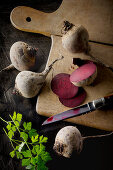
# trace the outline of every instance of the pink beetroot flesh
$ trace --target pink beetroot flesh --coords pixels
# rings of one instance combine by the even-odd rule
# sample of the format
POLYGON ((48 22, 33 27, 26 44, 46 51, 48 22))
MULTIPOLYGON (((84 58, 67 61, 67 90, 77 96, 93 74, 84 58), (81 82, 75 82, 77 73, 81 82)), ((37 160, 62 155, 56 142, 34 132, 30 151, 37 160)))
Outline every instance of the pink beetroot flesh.
POLYGON ((78 93, 75 97, 68 99, 59 98, 59 100, 64 106, 72 108, 78 106, 83 103, 86 97, 86 93, 84 89, 79 89, 79 92, 78 93))
POLYGON ((53 92, 61 98, 70 98, 74 97, 77 93, 78 91, 78 87, 77 87, 70 82, 70 75, 65 73, 62 73, 58 74, 52 79, 51 84, 51 88, 53 92))
POLYGON ((93 63, 87 63, 89 64, 85 64, 76 69, 70 76, 70 81, 73 82, 79 82, 88 78, 93 75, 96 71, 96 65, 93 63))

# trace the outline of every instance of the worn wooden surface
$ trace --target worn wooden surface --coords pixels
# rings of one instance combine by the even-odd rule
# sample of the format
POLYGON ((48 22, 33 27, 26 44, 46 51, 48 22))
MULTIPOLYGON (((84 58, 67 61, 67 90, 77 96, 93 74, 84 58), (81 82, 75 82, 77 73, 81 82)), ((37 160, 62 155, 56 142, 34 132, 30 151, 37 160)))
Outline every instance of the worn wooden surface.
MULTIPOLYGON (((14 86, 14 82, 15 78, 19 71, 14 71, 0 74, 0 115, 5 119, 9 120, 8 114, 12 114, 14 110, 23 114, 24 120, 28 121, 32 121, 33 127, 37 129, 40 133, 48 137, 48 141, 47 148, 50 153, 52 157, 52 161, 48 162, 48 170, 63 170, 61 169, 69 170, 75 170, 75 163, 76 165, 76 169, 82 170, 83 168, 89 170, 101 170, 99 169, 106 170, 112 170, 113 168, 112 157, 113 159, 113 136, 105 137, 107 138, 91 139, 84 142, 84 147, 82 153, 79 155, 74 155, 71 159, 67 159, 60 157, 54 153, 52 147, 54 143, 55 136, 59 129, 67 125, 74 125, 69 122, 62 122, 42 128, 41 124, 46 117, 41 116, 36 113, 35 109, 37 98, 29 99, 25 99, 19 96, 12 95, 12 91, 14 86)), ((9 56, 9 52, 11 45, 15 42, 20 40, 26 42, 35 47, 39 47, 39 63, 37 71, 41 72, 45 67, 46 63, 49 53, 51 45, 51 39, 47 37, 37 34, 28 33, 20 31, 14 28, 10 22, 10 13, 14 7, 21 5, 29 6, 33 8, 47 12, 53 11, 58 8, 61 2, 60 0, 26 0, 9 0, 8 2, 8 4, 6 0, 0 2, 0 25, 1 23, 0 30, 0 70, 9 64, 10 64, 9 56)), ((9 155, 9 151, 11 151, 11 146, 7 138, 2 129, 6 125, 0 120, 0 169, 7 170, 22 170, 21 162, 16 159, 12 159, 9 155)), ((108 132, 82 126, 76 125, 81 132, 83 136, 90 135, 103 134, 108 132)))
POLYGON ((85 27, 88 31, 90 35, 90 39, 94 41, 96 41, 108 43, 113 43, 113 1, 109 0, 84 0, 63 0, 62 4, 61 5, 58 9, 58 10, 52 13, 47 13, 41 12, 35 9, 23 6, 16 7, 12 12, 11 15, 11 21, 14 26, 19 29, 24 31, 42 33, 46 35, 50 35, 52 34, 57 35, 61 34, 61 30, 63 21, 66 20, 74 24, 81 24, 85 26, 85 27), (31 20, 27 20, 28 16, 31 20))

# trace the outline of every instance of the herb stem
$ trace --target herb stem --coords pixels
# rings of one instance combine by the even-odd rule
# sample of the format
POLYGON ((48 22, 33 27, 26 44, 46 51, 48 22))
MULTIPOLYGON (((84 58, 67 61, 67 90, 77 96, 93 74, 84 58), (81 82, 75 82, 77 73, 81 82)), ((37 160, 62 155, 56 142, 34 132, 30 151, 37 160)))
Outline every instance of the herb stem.
POLYGON ((20 130, 23 131, 25 130, 19 127, 20 130))
POLYGON ((13 144, 12 141, 9 137, 5 129, 3 128, 4 131, 7 136, 10 140, 11 144, 13 148, 14 150, 15 148, 13 144))
MULTIPOLYGON (((24 142, 16 139, 12 139, 13 142, 19 142, 21 143, 24 142)), ((29 143, 27 144, 33 145, 33 143, 26 142, 29 143)))
POLYGON ((23 141, 18 140, 14 139, 11 140, 13 141, 22 143, 23 141))
MULTIPOLYGON (((10 116, 16 127, 19 133, 21 133, 19 129, 15 123, 14 119, 13 121, 11 114, 10 116)), ((27 142, 23 139, 26 145, 30 151, 31 151, 27 142)))
POLYGON ((12 139, 13 142, 17 144, 19 144, 19 143, 12 139))
POLYGON ((1 117, 0 118, 3 122, 4 122, 8 124, 8 122, 1 117))

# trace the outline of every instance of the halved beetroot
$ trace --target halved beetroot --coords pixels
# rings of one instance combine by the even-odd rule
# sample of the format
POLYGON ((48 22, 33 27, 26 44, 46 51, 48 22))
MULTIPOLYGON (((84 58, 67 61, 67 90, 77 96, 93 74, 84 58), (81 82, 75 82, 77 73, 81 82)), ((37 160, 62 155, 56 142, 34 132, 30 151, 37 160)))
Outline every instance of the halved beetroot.
POLYGON ((78 91, 78 87, 74 86, 70 81, 70 75, 65 73, 62 73, 58 74, 52 79, 51 84, 51 88, 53 92, 61 98, 70 98, 74 97, 77 93, 78 91))
POLYGON ((87 85, 89 85, 93 82, 97 75, 97 69, 96 65, 92 62, 90 63, 88 63, 81 66, 74 71, 70 76, 70 80, 75 86, 79 86, 79 87, 87 85))
POLYGON ((72 98, 69 99, 59 98, 59 100, 64 106, 72 108, 78 106, 83 103, 86 97, 86 93, 85 90, 80 88, 78 94, 72 98))

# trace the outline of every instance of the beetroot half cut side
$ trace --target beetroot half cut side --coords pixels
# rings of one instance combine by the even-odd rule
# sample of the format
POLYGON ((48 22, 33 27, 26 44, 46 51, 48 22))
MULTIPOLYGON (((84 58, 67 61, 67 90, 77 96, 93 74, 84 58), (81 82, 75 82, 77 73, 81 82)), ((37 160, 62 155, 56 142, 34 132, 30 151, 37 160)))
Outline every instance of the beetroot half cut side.
POLYGON ((61 73, 59 74, 58 74, 52 79, 51 84, 51 88, 54 93, 61 98, 71 98, 75 96, 78 92, 78 87, 74 85, 70 82, 70 75, 65 73, 61 73))
POLYGON ((59 98, 59 100, 64 106, 69 107, 71 108, 76 107, 82 104, 84 101, 86 97, 86 91, 82 88, 80 88, 78 94, 74 97, 69 99, 59 98))
POLYGON ((97 68, 95 64, 93 63, 87 63, 89 64, 85 64, 76 69, 70 76, 70 81, 76 86, 82 86, 89 85, 93 82, 97 75, 97 68))

